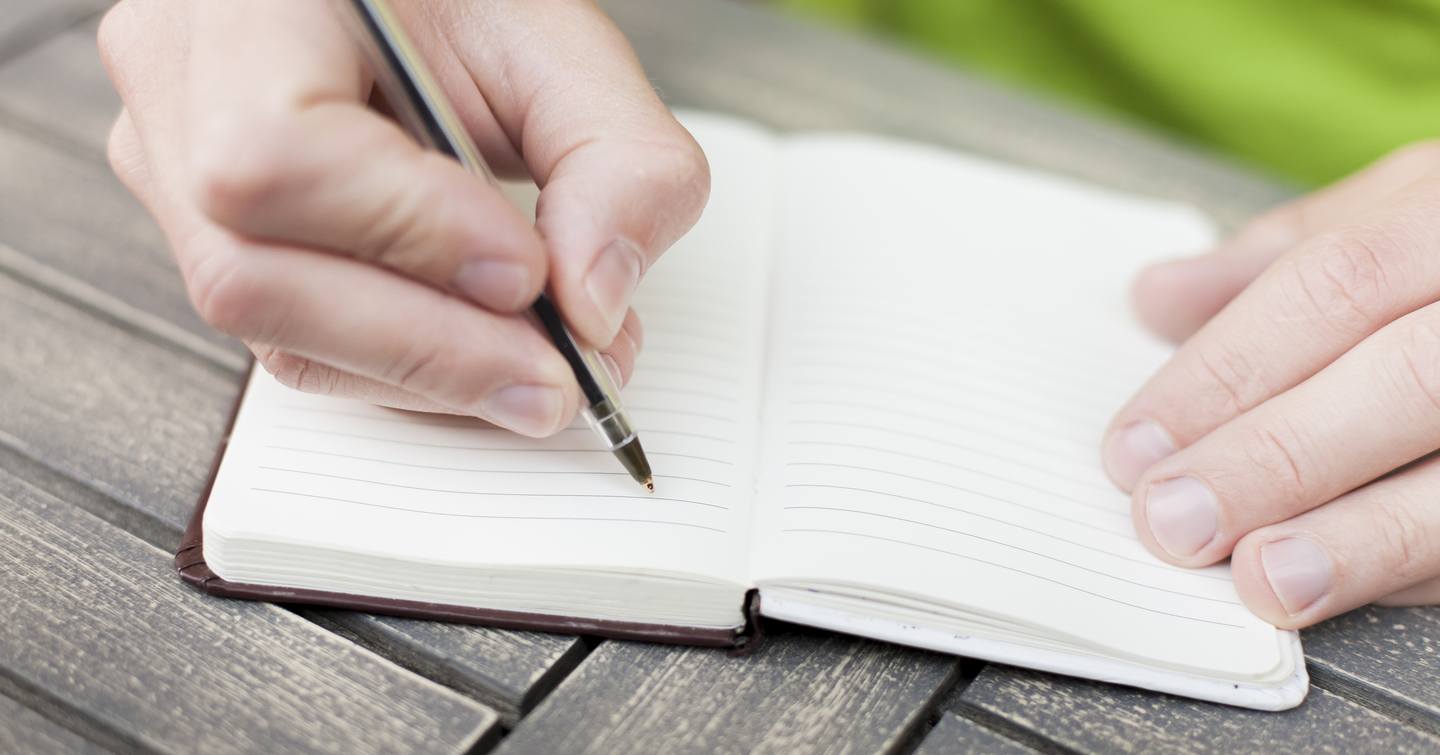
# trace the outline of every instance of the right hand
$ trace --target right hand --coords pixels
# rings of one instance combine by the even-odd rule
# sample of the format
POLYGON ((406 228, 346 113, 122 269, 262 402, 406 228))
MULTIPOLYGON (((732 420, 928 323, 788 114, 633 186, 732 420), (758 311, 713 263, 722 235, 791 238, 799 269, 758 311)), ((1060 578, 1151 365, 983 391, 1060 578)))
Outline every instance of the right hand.
POLYGON ((490 185, 439 154, 422 151, 397 125, 368 107, 372 76, 330 4, 319 0, 247 0, 243 3, 122 0, 106 16, 98 34, 102 56, 125 105, 110 136, 109 157, 117 174, 157 220, 171 245, 194 305, 207 322, 246 343, 263 366, 291 387, 410 409, 470 414, 527 435, 546 436, 566 426, 581 404, 572 372, 553 346, 522 314, 547 284, 576 336, 601 348, 619 383, 628 380, 642 337, 629 302, 644 270, 697 219, 708 194, 708 167, 699 148, 658 99, 622 35, 589 0, 521 0, 479 4, 463 0, 417 0, 401 4, 407 27, 491 164, 502 174, 531 177, 542 189, 534 226, 490 185))

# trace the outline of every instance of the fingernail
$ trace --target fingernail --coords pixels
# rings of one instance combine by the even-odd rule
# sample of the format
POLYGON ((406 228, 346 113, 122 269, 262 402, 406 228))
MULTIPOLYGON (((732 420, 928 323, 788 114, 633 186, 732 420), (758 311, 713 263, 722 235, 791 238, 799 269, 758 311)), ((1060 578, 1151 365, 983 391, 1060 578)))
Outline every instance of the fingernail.
POLYGON ((526 299, 530 296, 530 275, 526 267, 518 263, 499 260, 472 260, 461 265, 452 281, 454 288, 468 298, 487 307, 506 310, 517 309, 529 303, 526 299))
POLYGON ((618 239, 606 247, 598 256, 587 274, 585 285, 594 305, 605 319, 606 332, 612 336, 621 326, 632 296, 639 283, 642 265, 640 250, 632 243, 624 239, 618 239))
POLYGON ((1142 420, 1119 429, 1107 439, 1103 454, 1105 467, 1113 479, 1124 488, 1131 489, 1145 470, 1155 463, 1175 452, 1176 446, 1168 433, 1158 424, 1149 420, 1142 420))
POLYGON ((1152 484, 1146 494, 1147 519, 1153 536, 1162 548, 1176 558, 1185 558, 1193 555, 1215 538, 1218 525, 1218 506, 1214 495, 1206 485, 1192 477, 1180 477, 1152 484))
POLYGON ((621 371, 617 361, 610 354, 600 353, 601 360, 610 376, 613 385, 617 388, 623 386, 623 381, 621 371))
POLYGON ((1260 548, 1260 559, 1269 584, 1287 612, 1293 616, 1298 614, 1316 602, 1331 589, 1334 572, 1333 563, 1324 549, 1306 538, 1291 537, 1267 543, 1260 548))
POLYGON ((554 387, 535 385, 511 385, 493 392, 482 401, 481 410, 487 420, 522 434, 534 436, 546 436, 558 428, 564 407, 564 398, 560 390, 554 387))

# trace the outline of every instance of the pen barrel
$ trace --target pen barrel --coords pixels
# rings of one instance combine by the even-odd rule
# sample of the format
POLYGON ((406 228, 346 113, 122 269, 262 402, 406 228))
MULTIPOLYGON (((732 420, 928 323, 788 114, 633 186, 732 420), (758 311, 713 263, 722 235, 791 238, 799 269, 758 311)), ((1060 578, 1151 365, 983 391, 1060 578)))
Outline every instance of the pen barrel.
POLYGON ((613 451, 635 440, 636 434, 625 413, 612 401, 607 399, 599 403, 588 406, 582 412, 587 422, 608 445, 608 450, 613 451))

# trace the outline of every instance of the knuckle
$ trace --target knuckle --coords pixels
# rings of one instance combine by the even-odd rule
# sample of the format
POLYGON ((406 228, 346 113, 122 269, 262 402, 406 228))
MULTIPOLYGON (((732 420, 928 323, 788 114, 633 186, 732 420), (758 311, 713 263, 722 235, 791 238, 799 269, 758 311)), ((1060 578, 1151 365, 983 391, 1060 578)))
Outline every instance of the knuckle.
POLYGON ((145 160, 142 148, 124 113, 114 121, 106 142, 106 158, 111 169, 124 185, 133 188, 145 160))
POLYGON ((1434 535, 1406 502, 1396 500, 1369 507, 1374 530, 1378 535, 1385 561, 1401 583, 1408 582, 1426 575, 1422 573, 1431 561, 1434 547, 1434 535))
MULTIPOLYGON (((468 380, 456 380, 455 376, 461 374, 454 349, 448 347, 455 342, 442 330, 425 337, 409 339, 405 347, 395 354, 383 368, 381 375, 383 380, 403 389, 423 396, 434 397, 444 403, 466 407, 479 404, 479 393, 471 394, 473 384, 477 390, 482 381, 468 380)), ((443 316, 424 320, 441 328, 453 319, 443 316)))
POLYGON ((264 210, 269 200, 286 181, 290 173, 288 147, 293 141, 288 118, 281 116, 260 117, 242 125, 241 119, 215 114, 196 132, 191 163, 191 192, 201 211, 214 220, 223 224, 239 222, 264 210))
POLYGON ((1196 350, 1194 362, 1200 372, 1201 384, 1213 386, 1212 390, 1218 392, 1227 410, 1233 414, 1241 414, 1257 405, 1272 393, 1260 372, 1244 354, 1223 343, 1203 345, 1196 350))
POLYGON ((139 29, 134 18, 135 10, 133 4, 127 0, 121 0, 104 13, 98 26, 96 34, 97 49, 106 68, 114 72, 123 62, 122 58, 124 51, 130 48, 136 40, 139 29))
POLYGON ((198 261, 187 274, 187 287, 194 307, 205 321, 222 332, 244 339, 265 340, 257 327, 264 296, 263 289, 234 257, 228 254, 204 253, 195 256, 198 261))
POLYGON ((1392 350, 1394 364, 1390 370, 1397 377, 1402 395, 1417 396, 1424 400, 1424 408, 1432 411, 1434 417, 1440 418, 1440 325, 1433 317, 1417 316, 1409 318, 1404 330, 1405 334, 1396 348, 1392 350))
POLYGON ((1296 258, 1291 266, 1295 298, 1318 321, 1345 333, 1367 333, 1388 308, 1390 292, 1389 268, 1394 265, 1396 254, 1393 243, 1381 233, 1363 230, 1329 234, 1317 238, 1311 245, 1309 253, 1296 258))
POLYGON ((331 395, 337 392, 339 373, 335 370, 315 363, 303 357, 271 347, 256 348, 257 358, 263 367, 283 385, 292 389, 314 394, 331 395))
POLYGON ((1247 460, 1252 467, 1261 472, 1274 488, 1282 491, 1283 503, 1299 503, 1305 501, 1314 485, 1310 471, 1312 467, 1304 451, 1303 438, 1290 423, 1282 421, 1275 424, 1254 429, 1250 441, 1244 445, 1247 460))
POLYGON ((708 199, 711 185, 711 173, 709 163, 703 151, 687 132, 681 141, 672 148, 657 151, 659 170, 680 200, 678 211, 686 222, 693 223, 699 216, 708 199))
POLYGON ((455 250, 484 245, 484 239, 465 238, 462 230, 474 226, 467 220, 472 211, 460 199, 470 197, 463 186, 456 186, 450 180, 452 167, 436 154, 422 157, 426 162, 420 179, 385 203, 380 211, 371 214, 357 233, 350 250, 357 258, 424 277, 438 276, 443 266, 441 256, 455 250))

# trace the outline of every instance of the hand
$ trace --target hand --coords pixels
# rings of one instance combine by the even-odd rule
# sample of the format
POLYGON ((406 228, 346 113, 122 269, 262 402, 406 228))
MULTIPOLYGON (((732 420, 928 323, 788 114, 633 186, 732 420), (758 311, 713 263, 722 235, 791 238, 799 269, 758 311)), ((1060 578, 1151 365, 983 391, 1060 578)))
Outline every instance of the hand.
POLYGON ((1440 603, 1440 455, 1440 371, 1440 219, 1440 143, 1409 147, 1337 185, 1265 215, 1208 256, 1154 266, 1139 277, 1135 292, 1142 317, 1161 334, 1188 341, 1116 416, 1104 443, 1105 466, 1120 487, 1133 491, 1133 515, 1140 537, 1155 554, 1172 563, 1198 567, 1231 557, 1236 587, 1247 607, 1280 627, 1300 628, 1368 603, 1407 605, 1440 603))
POLYGON ((98 36, 102 56, 125 105, 112 133, 108 150, 114 170, 159 222, 174 252, 192 300, 205 321, 245 342, 265 367, 290 386, 406 408, 472 414, 528 435, 548 435, 567 425, 580 404, 573 375, 554 347, 519 315, 548 283, 576 335, 603 348, 619 381, 628 379, 642 337, 629 303, 643 272, 697 218, 708 194, 708 168, 699 147, 659 101, 620 32, 587 0, 488 2, 433 0, 402 3, 406 25, 497 173, 532 177, 542 190, 534 226, 487 183, 435 153, 424 152, 393 123, 368 107, 372 77, 329 2, 284 0, 194 3, 187 0, 123 0, 106 15, 98 36))

